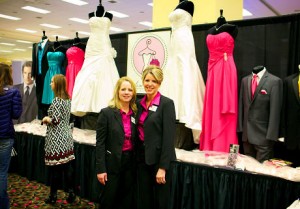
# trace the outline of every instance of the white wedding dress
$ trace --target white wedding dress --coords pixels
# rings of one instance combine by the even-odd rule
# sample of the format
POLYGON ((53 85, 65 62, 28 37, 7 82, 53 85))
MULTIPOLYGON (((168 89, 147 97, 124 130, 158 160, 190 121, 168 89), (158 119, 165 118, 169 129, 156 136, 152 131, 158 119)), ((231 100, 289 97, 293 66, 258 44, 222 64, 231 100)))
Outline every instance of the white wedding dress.
POLYGON ((164 80, 161 87, 161 93, 174 101, 176 112, 176 118, 179 122, 184 123, 186 127, 192 129, 195 143, 199 143, 199 139, 202 122, 203 101, 204 99, 205 86, 199 66, 196 60, 194 38, 191 30, 192 22, 192 16, 184 10, 180 9, 176 9, 168 16, 172 27, 172 31, 170 47, 170 52, 166 66, 164 70, 164 80))
POLYGON ((91 33, 87 43, 84 63, 76 78, 74 86, 72 98, 71 113, 77 116, 84 116, 88 112, 99 113, 101 109, 108 106, 108 102, 112 99, 115 85, 119 78, 118 70, 115 64, 114 57, 116 57, 116 51, 112 47, 109 35, 109 30, 111 23, 110 19, 106 17, 98 17, 94 16, 89 19, 89 22, 91 33))

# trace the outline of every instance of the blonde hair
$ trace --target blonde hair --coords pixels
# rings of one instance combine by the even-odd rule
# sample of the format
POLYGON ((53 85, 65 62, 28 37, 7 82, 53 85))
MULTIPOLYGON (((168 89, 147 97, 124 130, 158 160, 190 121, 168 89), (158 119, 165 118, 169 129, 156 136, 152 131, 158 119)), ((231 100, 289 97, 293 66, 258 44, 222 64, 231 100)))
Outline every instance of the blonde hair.
POLYGON ((144 81, 146 76, 149 74, 150 74, 155 78, 159 85, 160 84, 161 84, 163 80, 163 72, 161 68, 155 65, 150 65, 144 69, 142 76, 142 81, 144 81))
POLYGON ((137 107, 135 102, 136 100, 136 88, 135 84, 132 79, 126 76, 125 77, 121 77, 117 82, 114 89, 114 95, 112 99, 111 99, 109 103, 109 107, 114 108, 121 109, 121 107, 119 95, 119 91, 123 82, 126 81, 130 83, 133 91, 133 95, 131 100, 130 103, 130 107, 133 111, 135 114, 137 111, 137 107))
POLYGON ((53 76, 54 89, 53 90, 55 97, 58 97, 65 100, 70 98, 68 92, 67 93, 67 88, 66 79, 64 75, 60 74, 57 74, 53 76))

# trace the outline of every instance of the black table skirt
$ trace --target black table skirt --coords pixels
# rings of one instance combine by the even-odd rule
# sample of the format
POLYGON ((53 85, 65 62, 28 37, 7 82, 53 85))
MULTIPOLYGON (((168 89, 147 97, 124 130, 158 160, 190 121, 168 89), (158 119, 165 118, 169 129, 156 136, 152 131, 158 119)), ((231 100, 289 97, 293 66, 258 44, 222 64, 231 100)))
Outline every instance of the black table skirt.
MULTIPOLYGON (((17 132, 14 147, 17 152, 17 156, 13 157, 11 163, 10 168, 10 172, 15 172, 31 180, 35 180, 41 183, 47 184, 47 186, 49 182, 47 165, 45 167, 44 158, 44 144, 45 142, 44 137, 25 133, 17 132)), ((95 147, 90 145, 74 143, 75 155, 75 160, 71 162, 75 171, 75 175, 74 179, 76 187, 76 193, 80 196, 89 200, 97 202, 100 192, 100 184, 97 179, 96 175, 95 166, 95 147)))
POLYGON ((300 197, 300 183, 294 182, 279 178, 265 175, 254 174, 246 172, 227 169, 225 168, 216 168, 208 166, 189 163, 175 162, 172 165, 172 187, 171 194, 172 198, 171 205, 172 203, 171 209, 203 209, 285 209, 294 201, 300 197))
MULTIPOLYGON (((300 197, 300 183, 287 180, 271 176, 255 174, 223 168, 216 168, 204 165, 180 162, 176 161, 171 163, 171 171, 172 176, 171 191, 171 209, 269 209, 285 209, 295 200, 300 197)), ((44 163, 44 137, 23 133, 16 133, 15 148, 18 155, 12 158, 10 172, 15 172, 32 180, 47 184, 48 182, 48 170, 44 163)), ((95 166, 95 147, 88 145, 75 143, 75 161, 73 161, 73 165, 75 172, 76 193, 82 197, 97 202, 101 189, 96 177, 95 166)))

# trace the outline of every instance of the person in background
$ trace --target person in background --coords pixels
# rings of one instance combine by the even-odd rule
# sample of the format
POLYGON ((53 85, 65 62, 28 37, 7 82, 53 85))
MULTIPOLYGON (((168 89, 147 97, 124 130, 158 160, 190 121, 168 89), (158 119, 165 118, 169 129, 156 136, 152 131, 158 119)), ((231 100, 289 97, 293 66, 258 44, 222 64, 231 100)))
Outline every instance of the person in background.
POLYGON ((12 119, 17 119, 21 116, 22 110, 22 102, 20 93, 17 89, 13 88, 13 81, 11 73, 11 69, 8 65, 0 63, 0 209, 9 209, 9 198, 7 192, 7 186, 8 170, 10 162, 12 149, 14 141, 15 136, 15 132, 12 119))
POLYGON ((138 181, 137 185, 138 191, 138 209, 168 209, 170 198, 170 174, 168 170, 170 166, 170 162, 176 159, 174 144, 175 139, 176 125, 175 107, 173 100, 170 99, 160 94, 158 90, 163 80, 163 70, 157 66, 151 65, 143 70, 142 78, 144 89, 146 94, 137 104, 138 109, 137 118, 138 137, 137 144, 137 176, 138 181))
POLYGON ((71 106, 71 102, 68 95, 66 85, 66 80, 64 75, 60 74, 57 74, 52 77, 51 82, 51 88, 54 93, 54 98, 48 110, 48 116, 45 116, 42 120, 43 123, 47 125, 47 129, 45 141, 45 165, 49 167, 50 181, 50 193, 49 197, 45 201, 45 203, 50 204, 56 203, 57 197, 57 191, 59 187, 59 177, 63 176, 65 177, 67 190, 69 194, 67 198, 67 202, 71 203, 75 201, 74 186, 73 170, 71 165, 71 161, 75 159, 74 152, 74 145, 70 126, 69 125, 71 106))
POLYGON ((136 88, 134 82, 128 77, 122 77, 117 82, 115 86, 113 98, 109 101, 109 106, 101 110, 97 121, 96 144, 96 167, 97 177, 103 188, 100 198, 100 209, 130 209, 135 208, 135 204, 133 200, 133 192, 135 179, 135 161, 133 153, 134 153, 134 138, 136 134, 135 113, 138 111, 135 103, 136 97, 136 88))
POLYGON ((15 86, 20 91, 22 99, 22 105, 23 109, 21 117, 18 119, 17 123, 21 123, 30 122, 35 119, 37 118, 38 112, 38 107, 36 95, 36 89, 33 78, 32 77, 32 61, 26 61, 23 65, 22 67, 23 83, 19 84, 15 86))

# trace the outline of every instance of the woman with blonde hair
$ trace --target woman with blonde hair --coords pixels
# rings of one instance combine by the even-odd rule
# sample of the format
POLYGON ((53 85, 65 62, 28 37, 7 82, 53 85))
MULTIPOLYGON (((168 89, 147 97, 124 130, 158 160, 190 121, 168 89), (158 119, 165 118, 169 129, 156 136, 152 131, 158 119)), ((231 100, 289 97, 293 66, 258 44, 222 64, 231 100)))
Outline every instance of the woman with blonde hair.
POLYGON ((133 155, 135 146, 134 143, 136 131, 135 116, 137 109, 135 102, 136 98, 136 88, 134 82, 128 77, 122 77, 117 82, 114 89, 114 93, 113 97, 109 103, 108 107, 104 108, 100 111, 99 117, 97 123, 96 140, 96 167, 97 177, 102 186, 102 191, 100 197, 100 209, 130 209, 135 208, 133 193, 135 178, 135 160, 133 155))

